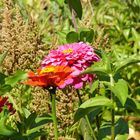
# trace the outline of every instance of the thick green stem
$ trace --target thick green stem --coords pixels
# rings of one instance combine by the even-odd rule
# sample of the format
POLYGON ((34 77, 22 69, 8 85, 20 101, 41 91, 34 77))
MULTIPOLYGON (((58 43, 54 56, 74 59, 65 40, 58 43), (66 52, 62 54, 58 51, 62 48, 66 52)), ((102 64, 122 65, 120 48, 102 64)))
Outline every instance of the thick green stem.
MULTIPOLYGON (((90 123, 89 119, 87 115, 85 115, 85 118, 87 122, 88 126, 90 130, 91 136, 95 139, 93 140, 97 140, 93 130, 90 123)), ((79 100, 80 104, 82 104, 82 100, 80 95, 79 90, 76 90, 79 100)))
POLYGON ((56 97, 55 90, 49 90, 51 95, 52 107, 52 117, 54 125, 54 130, 55 140, 58 140, 58 130, 57 126, 58 122, 57 124, 56 111, 56 97))
MULTIPOLYGON (((114 140, 115 138, 115 115, 114 102, 114 95, 111 91, 111 98, 113 106, 111 111, 112 117, 111 122, 112 120, 111 133, 111 140, 114 140)), ((111 86, 114 86, 114 80, 112 75, 110 75, 110 82, 111 86)))

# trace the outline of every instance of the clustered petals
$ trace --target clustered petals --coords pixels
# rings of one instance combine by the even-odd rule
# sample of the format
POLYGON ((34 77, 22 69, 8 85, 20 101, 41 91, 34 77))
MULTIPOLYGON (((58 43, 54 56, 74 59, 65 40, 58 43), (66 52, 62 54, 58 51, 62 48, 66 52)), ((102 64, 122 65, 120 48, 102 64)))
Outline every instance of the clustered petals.
POLYGON ((14 111, 12 103, 9 103, 8 98, 9 97, 4 97, 0 96, 0 112, 2 112, 4 106, 6 106, 9 112, 11 112, 13 115, 15 113, 15 109, 14 111))
POLYGON ((92 81, 95 76, 96 75, 91 74, 87 74, 80 76, 78 75, 88 67, 91 66, 94 62, 99 61, 99 57, 94 52, 93 48, 82 42, 80 42, 78 43, 66 44, 58 47, 58 49, 54 50, 51 51, 45 58, 42 62, 42 68, 43 68, 50 65, 55 66, 64 65, 62 66, 67 66, 71 68, 73 72, 71 74, 73 81, 71 84, 77 89, 83 87, 84 82, 87 81, 92 81))
POLYGON ((37 86, 45 87, 46 88, 51 86, 54 87, 64 88, 67 84, 71 84, 73 82, 73 78, 72 80, 70 73, 71 75, 72 71, 70 67, 66 66, 54 66, 50 65, 48 66, 47 66, 41 69, 38 69, 36 73, 32 72, 29 72, 28 75, 29 79, 27 81, 23 82, 28 85, 37 86))

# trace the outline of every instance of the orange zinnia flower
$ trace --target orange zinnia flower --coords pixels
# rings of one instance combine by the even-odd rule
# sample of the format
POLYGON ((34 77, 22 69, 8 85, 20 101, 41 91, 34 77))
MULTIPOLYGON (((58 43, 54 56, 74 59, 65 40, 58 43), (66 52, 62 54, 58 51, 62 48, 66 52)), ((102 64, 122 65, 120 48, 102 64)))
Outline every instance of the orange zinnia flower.
POLYGON ((25 82, 24 83, 28 85, 36 86, 47 87, 53 86, 54 87, 64 88, 67 85, 72 83, 73 81, 73 80, 70 74, 72 73, 72 71, 70 67, 64 66, 46 66, 46 67, 42 69, 38 69, 37 72, 37 73, 32 72, 32 71, 28 73, 28 78, 30 79, 25 82))

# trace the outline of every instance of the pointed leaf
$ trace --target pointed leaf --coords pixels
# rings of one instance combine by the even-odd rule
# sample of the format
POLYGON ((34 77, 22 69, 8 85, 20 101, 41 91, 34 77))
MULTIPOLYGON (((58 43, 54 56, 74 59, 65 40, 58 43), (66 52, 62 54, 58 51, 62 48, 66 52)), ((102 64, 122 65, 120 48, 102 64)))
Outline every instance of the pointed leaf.
POLYGON ((82 8, 81 1, 79 0, 67 0, 69 5, 73 10, 74 8, 74 10, 79 18, 80 20, 82 17, 82 8))
POLYGON ((12 86, 12 87, 16 85, 18 81, 19 82, 21 80, 25 80, 27 77, 27 73, 22 71, 18 71, 12 76, 8 77, 5 79, 5 83, 12 86))
POLYGON ((103 96, 98 96, 93 98, 92 98, 86 101, 82 104, 81 104, 79 108, 86 108, 100 106, 98 107, 102 106, 106 106, 111 107, 112 105, 111 100, 103 96))
POLYGON ((121 62, 118 62, 114 65, 116 65, 114 76, 115 75, 125 68, 125 67, 129 67, 128 66, 133 64, 138 63, 140 62, 140 58, 134 56, 129 58, 119 61, 121 62))
POLYGON ((8 128, 5 124, 5 118, 1 118, 0 121, 0 135, 6 136, 10 136, 14 134, 15 132, 16 131, 11 128, 8 128))
POLYGON ((7 92, 11 91, 12 89, 13 88, 9 85, 4 85, 0 86, 0 95, 2 95, 6 93, 7 92))
POLYGON ((77 110, 75 116, 74 114, 74 118, 75 122, 76 122, 82 118, 86 116, 85 115, 89 114, 91 111, 94 115, 95 116, 101 112, 102 108, 100 107, 90 107, 88 108, 80 108, 77 110))
POLYGON ((101 75, 105 75, 109 76, 110 73, 112 73, 110 60, 108 56, 103 52, 100 54, 102 54, 102 58, 99 62, 95 62, 92 66, 88 68, 82 73, 80 74, 94 74, 101 75))
POLYGON ((84 118, 83 117, 80 121, 80 122, 79 126, 80 124, 79 128, 82 136, 83 136, 84 140, 93 140, 94 139, 92 135, 92 133, 89 127, 87 120, 84 118))
MULTIPOLYGON (((125 104, 125 107, 130 109, 134 111, 135 112, 136 111, 137 113, 137 110, 140 110, 140 103, 135 99, 129 97, 128 99, 127 97, 127 100, 125 104)), ((140 115, 140 111, 138 111, 139 113, 140 115)))
POLYGON ((125 103, 128 97, 128 86, 126 81, 122 79, 120 79, 116 84, 115 82, 115 86, 111 87, 111 89, 112 91, 122 104, 124 106, 125 103))

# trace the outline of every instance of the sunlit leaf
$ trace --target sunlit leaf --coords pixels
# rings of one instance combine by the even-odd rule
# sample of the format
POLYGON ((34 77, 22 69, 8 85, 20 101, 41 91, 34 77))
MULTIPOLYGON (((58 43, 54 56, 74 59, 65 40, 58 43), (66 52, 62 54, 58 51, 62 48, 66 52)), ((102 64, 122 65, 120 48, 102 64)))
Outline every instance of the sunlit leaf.
POLYGON ((92 98, 86 101, 82 104, 81 104, 79 108, 86 108, 100 106, 98 107, 102 106, 106 106, 111 107, 112 105, 111 100, 103 96, 98 96, 93 98, 92 98))
POLYGON ((139 58, 135 56, 122 60, 121 61, 116 63, 115 72, 114 74, 116 74, 122 70, 126 67, 133 64, 138 63, 140 62, 140 58, 139 58))
POLYGON ((15 130, 11 128, 10 128, 7 126, 6 125, 5 120, 6 122, 5 118, 1 118, 0 121, 0 135, 7 136, 13 136, 11 135, 15 134, 15 130))
POLYGON ((112 91, 122 104, 124 106, 125 103, 128 97, 128 86, 126 81, 122 79, 121 79, 116 83, 115 84, 112 88, 111 86, 111 89, 112 91))
POLYGON ((83 72, 80 74, 91 74, 104 75, 109 76, 110 73, 112 73, 110 60, 108 56, 103 52, 101 53, 102 55, 102 57, 100 61, 99 62, 95 62, 92 66, 88 68, 83 72))
POLYGON ((8 85, 11 85, 12 87, 16 85, 18 81, 19 82, 21 80, 25 80, 27 77, 27 73, 22 71, 17 71, 14 75, 10 76, 5 79, 5 83, 8 85))

